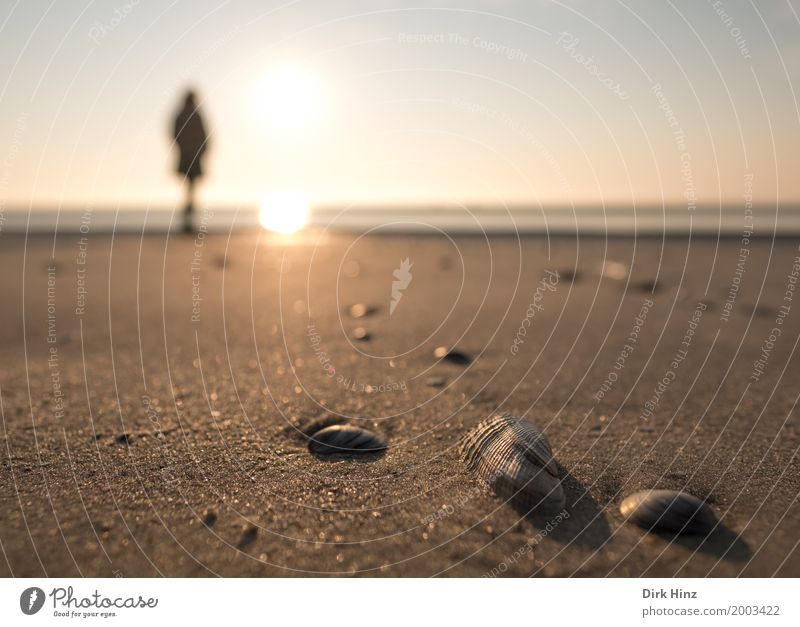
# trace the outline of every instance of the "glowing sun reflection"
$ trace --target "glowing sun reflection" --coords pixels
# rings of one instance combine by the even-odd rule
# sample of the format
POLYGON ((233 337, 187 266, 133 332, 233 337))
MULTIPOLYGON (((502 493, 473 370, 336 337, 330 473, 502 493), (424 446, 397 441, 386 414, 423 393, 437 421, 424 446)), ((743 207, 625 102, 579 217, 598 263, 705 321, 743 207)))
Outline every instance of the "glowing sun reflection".
POLYGON ((296 233, 308 224, 309 218, 309 200, 307 196, 301 193, 293 192, 274 192, 265 197, 262 202, 259 217, 259 222, 263 228, 277 233, 288 234, 296 233))

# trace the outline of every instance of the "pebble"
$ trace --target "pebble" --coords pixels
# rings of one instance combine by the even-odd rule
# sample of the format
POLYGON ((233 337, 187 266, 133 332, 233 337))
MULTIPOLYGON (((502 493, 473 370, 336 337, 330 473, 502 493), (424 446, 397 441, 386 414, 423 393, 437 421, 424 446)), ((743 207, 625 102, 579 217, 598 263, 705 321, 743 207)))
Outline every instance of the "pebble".
POLYGON ((109 521, 105 520, 107 521, 103 521, 100 525, 100 529, 102 533, 108 533, 113 527, 113 522, 109 521))
POLYGON ((469 365, 472 361, 471 357, 464 353, 455 349, 449 349, 444 346, 439 346, 434 351, 434 356, 438 359, 443 360, 456 365, 469 365))
POLYGON ((447 381, 446 377, 440 376, 433 376, 429 377, 425 380, 425 384, 430 387, 443 387, 447 381))
POLYGON ((702 500, 685 492, 659 489, 637 492, 625 498, 620 505, 620 513, 629 521, 647 530, 689 534, 707 534, 712 531, 717 523, 717 519, 709 506, 702 500))
POLYGON ((369 341, 371 338, 371 334, 362 327, 356 327, 353 332, 353 338, 359 341, 369 341))
POLYGON ((358 303, 353 305, 349 309, 349 315, 353 318, 357 318, 355 319, 366 317, 372 315, 377 312, 377 308, 375 307, 368 306, 362 303, 358 303))
POLYGON ((590 435, 593 437, 600 437, 604 433, 606 429, 604 425, 595 425, 590 428, 590 435))
POLYGON ((568 268, 570 269, 558 270, 558 278, 568 282, 578 282, 581 278, 581 273, 575 268, 568 268))
POLYGON ((367 454, 380 452, 386 449, 386 442, 376 434, 366 429, 352 425, 342 424, 329 426, 314 433, 309 442, 309 449, 312 454, 321 455, 367 454))
POLYGON ((607 260, 604 264, 602 271, 602 275, 607 278, 620 281, 625 279, 627 275, 627 268, 624 264, 615 261, 607 260))
POLYGON ((760 305, 753 307, 753 317, 766 318, 770 318, 774 319, 777 315, 777 311, 773 308, 768 305, 760 305))
POLYGON ((638 283, 637 286, 640 291, 651 293, 655 293, 660 291, 660 285, 654 280, 646 280, 638 283))
POLYGON ((209 508, 204 511, 202 521, 203 525, 210 528, 216 521, 218 517, 217 512, 213 509, 209 508))
POLYGON ((251 523, 249 523, 243 526, 238 544, 238 548, 243 548, 248 545, 252 543, 256 538, 258 534, 258 527, 251 523))

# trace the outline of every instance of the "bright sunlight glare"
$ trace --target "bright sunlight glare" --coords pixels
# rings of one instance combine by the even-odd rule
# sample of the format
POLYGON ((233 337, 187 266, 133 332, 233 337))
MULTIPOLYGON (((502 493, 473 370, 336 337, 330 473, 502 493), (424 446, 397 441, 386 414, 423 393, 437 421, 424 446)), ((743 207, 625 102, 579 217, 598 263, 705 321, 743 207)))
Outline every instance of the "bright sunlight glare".
POLYGON ((259 221, 262 227, 270 231, 285 234, 295 233, 307 225, 309 218, 309 200, 307 196, 301 193, 293 192, 274 192, 265 197, 262 202, 259 217, 259 221))
POLYGON ((281 68, 267 75, 262 84, 259 95, 259 109, 265 120, 274 131, 282 133, 292 133, 304 130, 310 126, 318 115, 320 94, 317 83, 304 73, 292 68, 281 68))

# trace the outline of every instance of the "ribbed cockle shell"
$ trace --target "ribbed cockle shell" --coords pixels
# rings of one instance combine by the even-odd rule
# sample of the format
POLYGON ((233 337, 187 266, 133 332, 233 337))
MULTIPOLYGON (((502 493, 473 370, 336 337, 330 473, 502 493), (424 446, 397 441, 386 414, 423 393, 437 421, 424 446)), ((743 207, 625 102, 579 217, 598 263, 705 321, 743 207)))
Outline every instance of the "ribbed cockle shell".
POLYGON ((558 511, 565 507, 565 498, 556 463, 546 436, 530 422, 521 417, 505 414, 496 415, 481 423, 465 436, 460 447, 461 458, 470 470, 489 485, 495 493, 503 499, 511 500, 528 512, 538 508, 558 511))

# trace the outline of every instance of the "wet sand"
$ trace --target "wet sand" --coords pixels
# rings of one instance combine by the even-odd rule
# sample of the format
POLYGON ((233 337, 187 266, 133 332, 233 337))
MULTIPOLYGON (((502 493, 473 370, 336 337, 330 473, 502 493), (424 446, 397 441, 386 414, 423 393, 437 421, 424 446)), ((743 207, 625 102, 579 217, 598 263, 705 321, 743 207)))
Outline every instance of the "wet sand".
POLYGON ((31 237, 0 234, 2 305, 0 317, 0 532, 1 576, 281 576, 354 573, 365 576, 800 576, 800 491, 798 418, 800 305, 792 288, 798 239, 676 238, 481 237, 305 235, 290 242, 251 232, 195 238, 175 235, 31 237), (547 433, 564 477, 568 515, 530 515, 484 491, 458 460, 457 445, 464 433, 496 410, 525 415, 547 433), (650 487, 682 489, 708 500, 722 524, 709 539, 650 535, 624 521, 617 508, 624 495, 650 487), (320 459, 309 454, 303 428, 328 414, 371 429, 390 443, 386 453, 353 459, 320 459), (390 317, 393 272, 408 257, 413 275, 390 317), (454 346, 475 358, 469 366, 439 362, 432 353, 440 345, 454 346), (376 308, 372 314, 353 320, 347 309, 357 302, 376 308), (351 338, 356 326, 370 333, 367 341, 351 338), (426 383, 432 376, 446 379, 440 388, 426 383))

